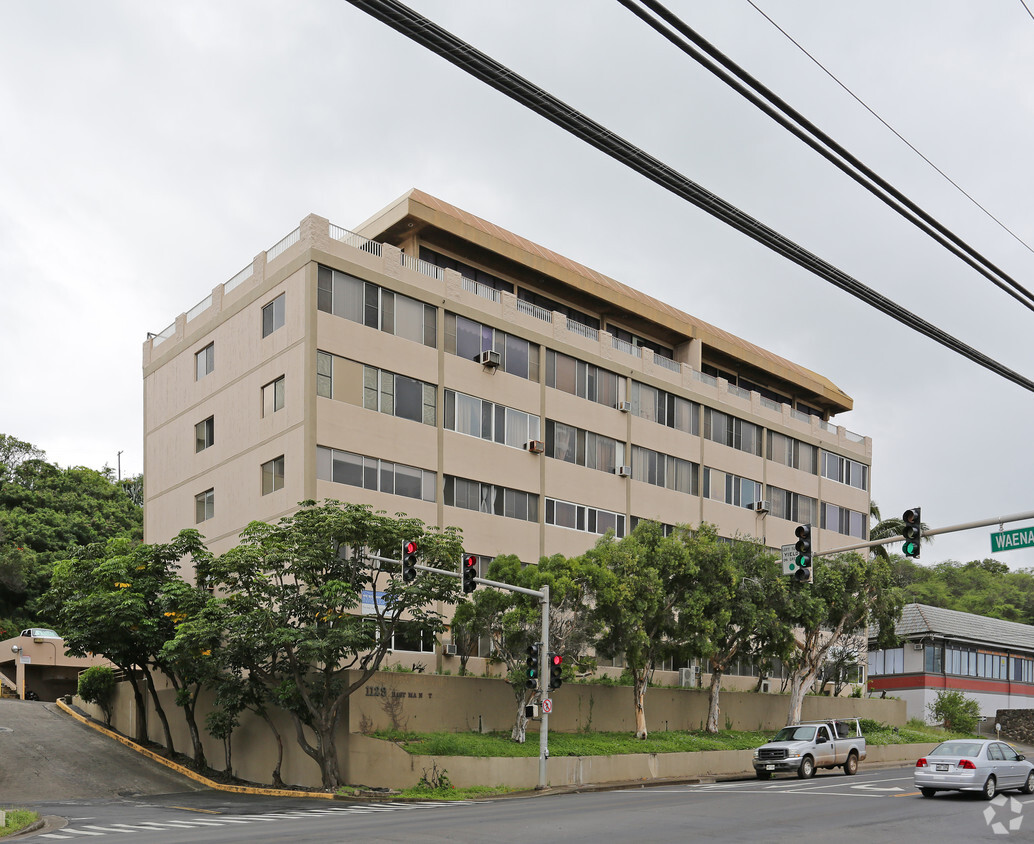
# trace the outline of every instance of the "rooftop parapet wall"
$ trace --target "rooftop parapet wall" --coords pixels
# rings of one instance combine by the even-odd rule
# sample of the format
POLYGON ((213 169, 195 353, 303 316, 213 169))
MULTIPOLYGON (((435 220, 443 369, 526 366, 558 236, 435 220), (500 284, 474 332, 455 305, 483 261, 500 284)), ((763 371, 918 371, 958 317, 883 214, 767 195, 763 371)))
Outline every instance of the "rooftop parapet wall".
POLYGON ((536 335, 545 345, 576 355, 580 350, 597 358, 600 365, 660 387, 680 388, 701 403, 742 411, 843 453, 860 455, 866 463, 871 461, 871 439, 853 432, 707 374, 691 365, 700 361, 700 342, 692 339, 677 349, 678 360, 663 358, 647 348, 631 346, 608 333, 573 322, 560 312, 550 312, 469 279, 452 270, 444 270, 406 254, 390 244, 381 244, 329 222, 326 218, 309 214, 293 232, 256 256, 252 262, 157 334, 149 333, 142 347, 145 374, 183 350, 184 345, 207 333, 225 317, 250 301, 273 280, 322 255, 337 256, 392 279, 408 282, 414 289, 444 295, 448 301, 464 305, 502 326, 517 325, 536 335))

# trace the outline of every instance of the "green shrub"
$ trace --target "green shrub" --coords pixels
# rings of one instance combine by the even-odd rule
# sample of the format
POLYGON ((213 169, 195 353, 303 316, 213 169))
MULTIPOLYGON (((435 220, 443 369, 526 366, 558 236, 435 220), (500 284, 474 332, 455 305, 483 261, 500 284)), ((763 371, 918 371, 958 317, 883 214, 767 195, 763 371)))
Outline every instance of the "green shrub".
POLYGON ((972 733, 976 731, 980 716, 978 701, 967 697, 960 691, 947 689, 938 692, 935 701, 927 706, 928 710, 933 717, 942 724, 945 729, 958 732, 972 733))
POLYGON ((94 703, 100 706, 105 716, 105 723, 110 725, 112 716, 111 705, 116 682, 113 670, 107 666, 94 666, 85 670, 79 677, 77 692, 79 697, 88 703, 94 703))

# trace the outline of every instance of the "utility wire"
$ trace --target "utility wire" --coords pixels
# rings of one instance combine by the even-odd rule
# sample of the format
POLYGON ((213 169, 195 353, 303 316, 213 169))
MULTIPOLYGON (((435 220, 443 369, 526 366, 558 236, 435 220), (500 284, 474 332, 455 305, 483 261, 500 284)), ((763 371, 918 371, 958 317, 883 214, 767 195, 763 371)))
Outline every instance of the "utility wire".
POLYGON ((726 56, 656 0, 617 0, 625 7, 797 137, 902 216, 1030 310, 1034 312, 1034 294, 1019 283, 926 212, 754 77, 726 56), (649 15, 647 8, 676 30, 672 32, 662 21, 649 15), (688 44, 680 35, 691 40, 688 44))
MULTIPOLYGON (((827 68, 810 52, 775 21, 752 0, 745 0, 751 6, 788 40, 793 44, 842 89, 943 178, 1014 239, 1030 252, 1034 253, 1034 249, 1018 235, 935 164, 895 129, 827 68)), ((1024 7, 1030 15, 1030 9, 1024 4, 1024 7)))
POLYGON ((354 6, 427 48, 458 67, 637 172, 790 260, 914 330, 1029 391, 1034 392, 1034 382, 966 344, 858 281, 689 179, 512 71, 436 24, 396 0, 347 0, 354 6))

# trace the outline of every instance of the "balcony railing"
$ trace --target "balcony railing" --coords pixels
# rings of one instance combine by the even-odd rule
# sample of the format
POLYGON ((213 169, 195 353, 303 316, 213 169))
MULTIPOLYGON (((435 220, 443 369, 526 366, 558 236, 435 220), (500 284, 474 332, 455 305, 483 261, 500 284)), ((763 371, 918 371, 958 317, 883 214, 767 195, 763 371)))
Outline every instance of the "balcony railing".
POLYGON ((616 337, 612 337, 612 346, 616 349, 637 357, 641 357, 641 348, 626 341, 621 340, 616 337))
POLYGON ((653 359, 655 364, 674 372, 681 374, 682 366, 678 361, 655 354, 653 359))
POLYGON ((749 401, 751 393, 750 391, 733 384, 727 382, 727 391, 732 394, 749 401))
POLYGON ((330 227, 330 234, 333 239, 338 240, 350 246, 377 256, 381 256, 382 252, 381 244, 343 228, 332 224, 330 227))
POLYGON ((186 315, 186 321, 189 322, 206 310, 212 305, 212 296, 211 294, 204 299, 188 311, 186 315))
POLYGON ((444 270, 434 264, 407 254, 403 252, 401 258, 402 266, 440 281, 444 278, 444 270))
POLYGON ((517 299, 517 311, 526 314, 546 322, 552 323, 552 312, 534 304, 520 299, 517 299))
POLYGON ((224 295, 231 291, 253 275, 253 264, 249 264, 228 281, 224 285, 223 291, 224 295))
POLYGON ((500 302, 500 295, 499 291, 489 286, 463 276, 462 279, 462 286, 464 290, 471 292, 480 297, 486 298, 496 302, 500 302))
POLYGON ((267 250, 266 257, 267 262, 271 262, 291 246, 298 242, 300 238, 300 228, 297 228, 272 247, 267 250))
POLYGON ((597 342, 599 338, 599 333, 597 329, 572 320, 568 318, 566 324, 567 330, 580 335, 586 338, 597 342))

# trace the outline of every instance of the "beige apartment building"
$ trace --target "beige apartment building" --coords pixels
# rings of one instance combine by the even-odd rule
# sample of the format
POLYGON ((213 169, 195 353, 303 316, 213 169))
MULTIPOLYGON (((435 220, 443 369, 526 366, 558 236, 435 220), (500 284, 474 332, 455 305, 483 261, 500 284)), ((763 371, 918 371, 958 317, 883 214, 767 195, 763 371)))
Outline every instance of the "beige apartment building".
POLYGON ((582 553, 610 528, 622 537, 644 518, 667 524, 713 522, 722 536, 753 535, 774 548, 791 541, 796 524, 811 522, 817 551, 867 538, 871 441, 829 421, 852 407, 852 399, 825 378, 608 277, 414 189, 351 232, 314 215, 157 335, 150 335, 143 348, 145 425, 145 541, 167 541, 184 527, 197 527, 217 554, 230 548, 249 520, 277 521, 305 499, 337 498, 462 528, 466 550, 485 560, 510 552, 531 563, 545 555, 582 553))

